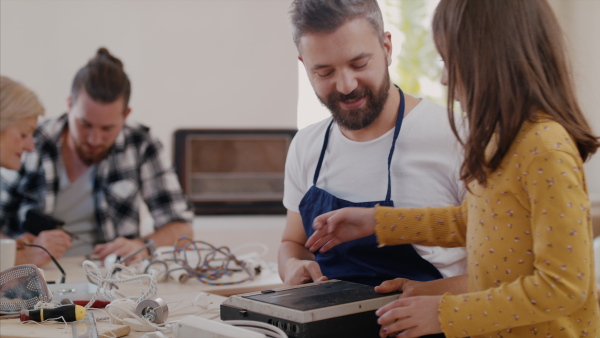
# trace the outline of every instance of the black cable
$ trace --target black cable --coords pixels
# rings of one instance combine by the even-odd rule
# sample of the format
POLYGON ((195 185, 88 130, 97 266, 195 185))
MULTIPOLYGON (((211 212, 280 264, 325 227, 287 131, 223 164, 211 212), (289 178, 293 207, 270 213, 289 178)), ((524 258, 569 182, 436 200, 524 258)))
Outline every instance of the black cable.
POLYGON ((47 249, 41 246, 33 244, 21 243, 24 245, 30 247, 36 247, 41 249, 45 251, 49 256, 54 263, 60 271, 62 275, 61 280, 61 284, 65 283, 66 275, 66 274, 62 267, 61 266, 53 256, 49 253, 47 249))

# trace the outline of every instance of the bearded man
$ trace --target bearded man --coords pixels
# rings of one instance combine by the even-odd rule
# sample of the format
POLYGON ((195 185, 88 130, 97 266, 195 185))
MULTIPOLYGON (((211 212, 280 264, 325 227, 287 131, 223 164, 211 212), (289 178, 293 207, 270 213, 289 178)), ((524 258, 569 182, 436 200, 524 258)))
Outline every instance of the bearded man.
MULTIPOLYGON (((286 224, 279 252, 279 273, 286 286, 330 279, 339 279, 376 286, 387 280, 394 280, 395 288, 405 291, 418 290, 423 282, 457 276, 453 282, 463 288, 466 262, 464 248, 425 247, 410 245, 378 248, 374 236, 342 244, 324 254, 311 252, 303 246, 313 232, 312 223, 315 217, 326 212, 348 206, 370 207, 377 204, 390 206, 415 207, 459 205, 464 197, 464 188, 458 176, 462 159, 459 145, 448 122, 446 109, 427 100, 404 94, 401 89, 391 83, 388 71, 392 53, 391 34, 383 30, 382 16, 376 0, 297 0, 292 3, 291 14, 294 41, 311 84, 320 101, 331 111, 331 117, 300 130, 295 136, 287 155, 283 203, 287 209, 286 224)), ((425 284, 437 289, 440 284, 425 284)))

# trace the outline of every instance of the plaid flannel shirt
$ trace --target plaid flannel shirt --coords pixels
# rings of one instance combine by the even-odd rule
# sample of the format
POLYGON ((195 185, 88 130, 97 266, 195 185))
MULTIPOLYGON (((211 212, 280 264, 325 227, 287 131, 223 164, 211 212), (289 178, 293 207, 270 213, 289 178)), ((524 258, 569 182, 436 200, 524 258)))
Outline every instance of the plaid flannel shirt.
MULTIPOLYGON (((187 200, 183 194, 177 177, 172 168, 166 167, 160 159, 161 143, 150 135, 147 127, 126 125, 118 135, 106 158, 97 164, 97 169, 93 184, 93 191, 99 243, 109 241, 119 236, 134 237, 139 236, 140 216, 139 212, 141 200, 145 201, 154 220, 155 230, 172 222, 192 222, 193 213, 187 200)), ((35 151, 25 154, 17 177, 3 184, 0 200, 0 219, 11 234, 23 233, 22 223, 28 210, 36 208, 49 215, 54 209, 57 195, 59 191, 58 164, 60 157, 58 144, 62 132, 67 125, 67 115, 45 121, 35 132, 35 151)))

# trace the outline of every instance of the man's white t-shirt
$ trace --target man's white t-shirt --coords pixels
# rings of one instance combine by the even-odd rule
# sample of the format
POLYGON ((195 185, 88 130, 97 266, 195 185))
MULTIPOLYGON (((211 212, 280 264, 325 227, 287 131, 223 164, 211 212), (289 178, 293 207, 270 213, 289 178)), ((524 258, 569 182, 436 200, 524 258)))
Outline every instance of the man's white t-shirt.
MULTIPOLYGON (((392 201, 395 207, 434 207, 460 204, 465 194, 464 186, 458 177, 463 158, 461 148, 452 131, 448 119, 446 109, 423 98, 420 103, 404 118, 392 159, 391 172, 392 201)), ((387 163, 394 129, 374 140, 363 142, 352 141, 345 137, 334 122, 331 129, 329 142, 316 186, 339 198, 353 202, 385 200, 387 188, 387 163)), ((326 129, 332 119, 329 118, 298 131, 289 148, 286 162, 283 205, 290 211, 299 212, 300 201, 312 185, 315 171, 323 143, 326 129)), ((448 248, 413 245, 419 254, 437 268, 445 278, 466 273, 466 250, 462 248, 448 248)), ((456 121, 463 120, 457 116, 456 121)))

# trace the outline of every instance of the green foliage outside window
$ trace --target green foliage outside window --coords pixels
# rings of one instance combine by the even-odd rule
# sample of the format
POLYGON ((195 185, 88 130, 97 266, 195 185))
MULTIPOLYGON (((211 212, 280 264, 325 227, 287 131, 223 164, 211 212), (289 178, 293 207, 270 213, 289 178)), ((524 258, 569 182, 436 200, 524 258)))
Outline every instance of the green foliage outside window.
POLYGON ((390 69, 390 76, 393 82, 399 85, 406 93, 421 97, 425 97, 444 106, 446 105, 446 91, 440 83, 442 68, 442 64, 433 41, 431 29, 431 18, 438 0, 383 0, 382 10, 387 24, 396 27, 402 36, 402 45, 394 47, 397 53, 398 62, 395 69, 390 69))

